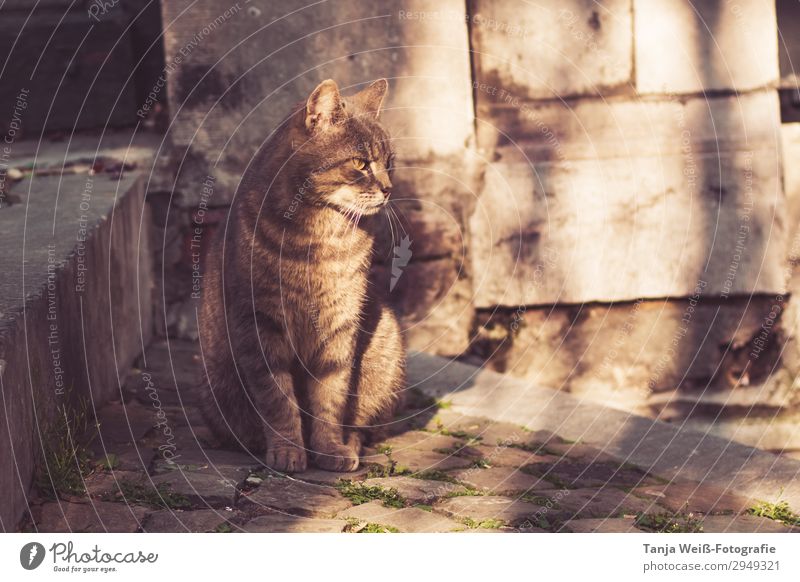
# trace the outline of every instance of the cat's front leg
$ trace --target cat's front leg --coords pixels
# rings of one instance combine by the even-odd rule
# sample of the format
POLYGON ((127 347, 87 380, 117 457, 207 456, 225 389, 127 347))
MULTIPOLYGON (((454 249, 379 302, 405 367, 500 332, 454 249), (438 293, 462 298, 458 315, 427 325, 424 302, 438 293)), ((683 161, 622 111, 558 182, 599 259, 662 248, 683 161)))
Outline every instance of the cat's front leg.
POLYGON ((312 372, 307 384, 310 421, 310 447, 314 463, 321 469, 342 472, 352 471, 358 468, 360 447, 351 442, 344 443, 343 421, 347 404, 351 370, 347 363, 341 362, 324 367, 323 371, 312 372))
POLYGON ((307 465, 307 456, 303 442, 300 410, 296 399, 291 373, 284 371, 264 374, 260 383, 255 379, 250 380, 255 403, 262 421, 266 445, 265 464, 276 471, 290 473, 306 471, 307 465))

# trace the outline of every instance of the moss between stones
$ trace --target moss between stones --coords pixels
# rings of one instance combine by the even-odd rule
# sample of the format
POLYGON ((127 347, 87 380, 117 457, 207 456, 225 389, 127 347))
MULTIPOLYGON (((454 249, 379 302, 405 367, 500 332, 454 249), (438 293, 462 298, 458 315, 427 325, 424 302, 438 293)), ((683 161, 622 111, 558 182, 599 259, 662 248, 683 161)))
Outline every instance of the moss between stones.
POLYGON ((367 523, 364 527, 360 528, 356 533, 399 533, 398 529, 391 526, 373 523, 367 523))
POLYGON ((487 519, 478 521, 468 517, 461 519, 462 523, 471 529, 498 529, 504 526, 505 524, 502 520, 492 519, 487 519))
POLYGON ((691 513, 681 515, 677 515, 669 513, 647 514, 639 512, 635 521, 635 525, 640 528, 647 531, 661 533, 701 533, 703 530, 701 522, 691 513))
POLYGON ((349 480, 340 480, 336 486, 340 493, 356 505, 360 505, 375 500, 381 501, 384 507, 402 508, 406 506, 406 501, 399 493, 396 489, 392 488, 387 489, 380 486, 372 486, 362 483, 349 480))
POLYGON ((415 473, 411 473, 409 476, 416 479, 425 480, 438 481, 456 484, 461 484, 458 480, 443 471, 435 469, 431 469, 415 473))
POLYGON ((370 522, 364 523, 355 518, 350 518, 347 520, 348 524, 344 529, 344 533, 399 533, 399 531, 396 527, 370 522))
MULTIPOLYGON (((141 504, 172 509, 180 509, 189 507, 190 503, 184 495, 177 493, 171 491, 169 485, 165 483, 160 484, 155 488, 148 484, 134 482, 134 481, 123 479, 119 484, 119 491, 116 496, 121 496, 124 501, 129 504, 141 504)), ((108 501, 119 501, 120 499, 111 497, 108 501)))
POLYGON ((552 509, 559 509, 560 507, 558 503, 545 496, 541 496, 530 493, 526 493, 519 497, 521 500, 538 505, 544 507, 550 504, 549 507, 552 509))
POLYGON ((576 488, 574 484, 567 483, 557 476, 545 470, 544 471, 537 467, 537 463, 522 466, 519 470, 524 473, 541 478, 553 484, 560 489, 572 489, 576 488))

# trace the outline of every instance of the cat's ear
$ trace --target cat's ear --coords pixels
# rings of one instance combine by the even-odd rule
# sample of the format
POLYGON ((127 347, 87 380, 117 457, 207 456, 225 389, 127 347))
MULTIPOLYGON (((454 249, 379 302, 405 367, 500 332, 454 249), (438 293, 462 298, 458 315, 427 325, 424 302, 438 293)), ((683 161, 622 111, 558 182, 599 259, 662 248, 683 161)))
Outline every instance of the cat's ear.
POLYGON ((380 79, 369 85, 369 86, 353 96, 354 101, 358 104, 360 108, 378 118, 380 114, 381 107, 388 90, 388 81, 385 79, 380 79))
POLYGON ((305 124, 308 131, 315 131, 329 126, 336 122, 342 109, 342 99, 339 93, 337 84, 331 79, 327 79, 318 85, 309 97, 307 102, 305 124))

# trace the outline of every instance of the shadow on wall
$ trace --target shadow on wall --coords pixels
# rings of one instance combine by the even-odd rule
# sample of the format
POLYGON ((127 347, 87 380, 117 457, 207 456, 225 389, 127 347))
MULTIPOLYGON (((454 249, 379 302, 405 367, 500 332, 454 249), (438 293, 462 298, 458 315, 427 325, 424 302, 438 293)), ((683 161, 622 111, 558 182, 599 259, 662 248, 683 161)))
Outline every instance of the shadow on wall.
MULTIPOLYGON (((485 251, 474 241, 493 226, 494 242, 486 266, 511 258, 504 294, 522 300, 478 304, 476 330, 467 358, 476 364, 486 360, 492 368, 643 413, 675 420, 696 413, 716 415, 732 390, 748 392, 743 402, 760 403, 762 383, 780 364, 780 336, 777 323, 771 333, 761 334, 784 283, 782 196, 777 145, 779 116, 774 90, 759 86, 741 96, 728 68, 739 65, 730 53, 744 24, 721 3, 696 15, 689 6, 674 6, 658 22, 698 29, 679 38, 696 38, 696 44, 675 46, 687 55, 665 61, 663 89, 635 88, 636 75, 631 75, 630 88, 614 87, 615 101, 602 101, 591 94, 561 102, 557 93, 516 113, 516 122, 528 131, 496 136, 489 143, 506 184, 493 192, 509 193, 521 212, 521 225, 498 221, 472 224, 473 254, 485 251), (525 187, 534 189, 534 207, 524 205, 525 187), (692 72, 691 88, 686 87, 686 64, 700 63, 692 72), (503 227, 512 232, 513 244, 504 244, 503 227), (514 178, 526 165, 530 176, 521 181, 514 178), (525 259, 534 266, 525 274, 525 259)), ((508 121, 510 107, 482 108, 487 122, 514 133, 508 121)), ((504 201, 489 190, 492 175, 489 171, 479 205, 500 206, 504 201)), ((659 39, 643 30, 639 20, 632 50, 648 52, 638 45, 659 39)), ((562 79, 573 75, 561 59, 554 69, 562 79)), ((606 13, 597 20, 596 32, 605 28, 606 13)), ((781 371, 770 379, 785 382, 781 371)))

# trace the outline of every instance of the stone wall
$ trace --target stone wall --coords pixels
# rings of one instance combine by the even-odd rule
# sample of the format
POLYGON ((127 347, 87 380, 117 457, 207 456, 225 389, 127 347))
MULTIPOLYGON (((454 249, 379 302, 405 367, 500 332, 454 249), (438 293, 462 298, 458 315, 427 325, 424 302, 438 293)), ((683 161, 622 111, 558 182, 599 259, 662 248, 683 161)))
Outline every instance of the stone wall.
POLYGON ((539 51, 512 50, 515 41, 498 30, 473 27, 473 43, 495 48, 477 59, 478 145, 494 155, 490 166, 470 226, 474 272, 488 273, 473 292, 478 315, 470 356, 493 367, 620 407, 669 420, 679 420, 771 449, 800 449, 800 438, 788 439, 784 424, 794 422, 798 404, 794 303, 790 300, 792 256, 787 258, 797 224, 792 193, 797 181, 791 169, 796 138, 791 126, 781 126, 777 29, 774 3, 766 1, 685 3, 671 0, 545 3, 531 8, 477 1, 471 6, 487 20, 517 22, 539 51))
POLYGON ((168 136, 177 177, 162 195, 155 216, 167 242, 158 257, 174 275, 163 281, 166 315, 161 332, 191 337, 195 333, 190 295, 192 247, 186 233, 201 221, 206 231, 225 219, 230 198, 253 153, 289 108, 326 77, 353 91, 376 77, 388 77, 391 89, 385 117, 400 152, 395 205, 410 241, 411 260, 390 293, 389 279, 396 250, 387 234, 379 249, 374 281, 402 312, 412 348, 465 359, 625 408, 670 419, 746 415, 753 405, 766 414, 793 414, 796 364, 789 250, 795 230, 794 178, 787 166, 798 136, 781 123, 783 99, 775 3, 767 0, 685 2, 678 0, 575 0, 538 2, 446 1, 327 2, 309 9, 299 2, 230 4, 185 0, 163 5, 171 123, 168 136), (209 179, 214 193, 205 201, 199 196, 209 179))

